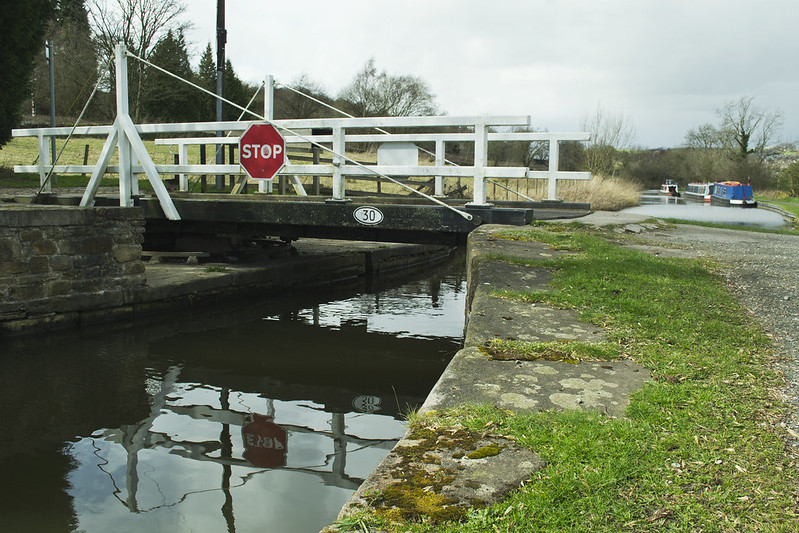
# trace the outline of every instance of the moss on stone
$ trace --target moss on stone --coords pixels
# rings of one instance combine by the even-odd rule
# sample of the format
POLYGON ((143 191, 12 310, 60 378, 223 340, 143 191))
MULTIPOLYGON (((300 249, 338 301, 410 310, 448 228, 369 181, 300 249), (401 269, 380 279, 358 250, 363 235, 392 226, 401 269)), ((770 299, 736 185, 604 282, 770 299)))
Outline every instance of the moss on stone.
POLYGON ((424 519, 433 524, 460 520, 465 517, 469 505, 444 495, 444 489, 455 480, 456 469, 440 467, 443 458, 448 456, 457 461, 464 458, 474 459, 495 456, 504 448, 497 444, 479 445, 485 442, 485 436, 463 428, 441 427, 418 425, 410 429, 407 439, 410 443, 395 447, 393 452, 400 461, 389 472, 394 481, 379 491, 366 495, 365 500, 376 513, 389 520, 407 520, 424 519))
POLYGON ((467 459, 480 459, 488 457, 495 456, 499 454, 503 448, 495 443, 493 443, 482 447, 466 455, 467 459))
POLYGON ((481 353, 495 360, 510 360, 533 361, 540 360, 564 362, 572 364, 587 360, 611 360, 618 357, 618 349, 607 343, 590 343, 568 340, 544 342, 528 342, 515 340, 491 339, 478 347, 481 353))

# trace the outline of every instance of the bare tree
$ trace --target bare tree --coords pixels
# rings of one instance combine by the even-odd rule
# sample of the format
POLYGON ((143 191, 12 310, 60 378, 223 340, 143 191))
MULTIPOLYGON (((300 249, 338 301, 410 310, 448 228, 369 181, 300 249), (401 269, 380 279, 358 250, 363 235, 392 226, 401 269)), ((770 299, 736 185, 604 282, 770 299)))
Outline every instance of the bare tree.
POLYGON ((275 93, 276 118, 310 118, 328 116, 335 114, 318 101, 331 105, 333 101, 325 92, 321 85, 306 74, 302 74, 290 83, 291 90, 286 87, 278 88, 275 93))
POLYGON ((724 141, 722 132, 711 124, 707 123, 688 131, 685 138, 684 145, 689 149, 686 153, 686 164, 688 175, 693 179, 700 181, 716 181, 724 178, 727 171, 728 163, 724 150, 724 141))
POLYGON ((435 114, 437 109, 434 96, 426 83, 420 78, 412 76, 392 76, 383 71, 378 70, 372 57, 356 76, 351 85, 344 89, 340 97, 348 111, 355 116, 418 116, 435 114))
POLYGON ((591 133, 591 139, 586 146, 585 155, 585 163, 587 170, 594 174, 599 174, 607 176, 614 176, 619 162, 619 150, 630 147, 635 137, 635 130, 624 116, 615 114, 598 104, 594 114, 583 119, 581 126, 583 130, 591 133))
POLYGON ((709 150, 722 148, 722 133, 712 124, 706 123, 694 129, 689 130, 685 138, 685 147, 695 149, 705 149, 709 150))
MULTIPOLYGON (((88 5, 90 18, 95 40, 102 55, 107 58, 112 57, 117 43, 123 43, 127 49, 142 59, 149 60, 155 46, 170 30, 177 32, 185 30, 188 25, 180 22, 179 18, 185 11, 184 0, 90 0, 88 5)), ((144 65, 137 61, 129 65, 129 81, 131 89, 131 112, 134 118, 138 118, 142 89, 144 65)))
POLYGON ((721 120, 720 132, 724 145, 734 153, 737 159, 747 160, 750 154, 756 154, 758 162, 762 162, 764 157, 764 150, 773 135, 781 125, 781 116, 779 112, 770 113, 753 105, 753 97, 742 97, 738 100, 728 102, 721 108, 717 112, 721 120))

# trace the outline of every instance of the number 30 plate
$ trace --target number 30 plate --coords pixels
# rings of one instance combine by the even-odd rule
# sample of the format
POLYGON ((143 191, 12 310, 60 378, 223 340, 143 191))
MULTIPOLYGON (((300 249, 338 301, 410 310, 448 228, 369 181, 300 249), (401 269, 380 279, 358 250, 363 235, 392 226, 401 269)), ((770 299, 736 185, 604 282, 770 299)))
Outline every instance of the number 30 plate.
POLYGON ((354 210, 353 215, 357 222, 363 225, 378 225, 383 221, 384 217, 383 213, 375 207, 369 206, 361 206, 354 210))

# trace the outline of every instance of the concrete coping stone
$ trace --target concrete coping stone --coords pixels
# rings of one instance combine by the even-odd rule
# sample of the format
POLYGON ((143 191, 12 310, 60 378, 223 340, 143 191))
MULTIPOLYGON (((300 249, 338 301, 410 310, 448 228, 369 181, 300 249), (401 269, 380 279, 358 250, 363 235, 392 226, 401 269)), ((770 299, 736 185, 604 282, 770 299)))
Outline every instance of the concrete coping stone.
MULTIPOLYGON (((545 260, 564 254, 541 243, 503 239, 495 234, 500 230, 520 228, 484 224, 469 235, 467 258, 467 320, 464 348, 455 355, 420 409, 424 413, 471 404, 488 404, 500 409, 519 413, 555 410, 596 410, 610 417, 623 417, 631 394, 651 378, 649 371, 630 360, 566 362, 562 361, 492 360, 480 347, 492 339, 599 342, 606 340, 602 329, 580 321, 574 311, 557 309, 541 304, 530 304, 496 296, 496 290, 506 289, 515 291, 548 290, 550 275, 547 269, 508 262, 512 258, 545 260)), ((498 436, 482 435, 479 446, 496 448, 497 454, 481 459, 479 471, 470 468, 452 454, 453 443, 440 436, 432 443, 414 440, 415 428, 410 431, 365 482, 339 514, 339 519, 362 507, 385 511, 390 506, 386 498, 370 496, 396 491, 401 485, 407 492, 414 492, 402 478, 402 472, 415 471, 446 478, 447 482, 438 486, 433 483, 415 487, 416 491, 433 491, 443 506, 489 505, 505 497, 509 491, 520 486, 530 473, 545 467, 545 462, 532 451, 518 446, 498 436), (406 460, 414 447, 423 449, 412 461, 406 460), (502 478, 510 482, 503 486, 502 478)), ((409 504, 416 499, 405 499, 404 508, 394 511, 406 517, 426 515, 428 519, 436 519, 409 504)), ((644 230, 639 221, 610 216, 597 217, 601 223, 626 222, 637 225, 627 231, 644 230)), ((459 429, 437 429, 442 434, 459 429)), ((334 525, 324 531, 335 531, 334 525)))

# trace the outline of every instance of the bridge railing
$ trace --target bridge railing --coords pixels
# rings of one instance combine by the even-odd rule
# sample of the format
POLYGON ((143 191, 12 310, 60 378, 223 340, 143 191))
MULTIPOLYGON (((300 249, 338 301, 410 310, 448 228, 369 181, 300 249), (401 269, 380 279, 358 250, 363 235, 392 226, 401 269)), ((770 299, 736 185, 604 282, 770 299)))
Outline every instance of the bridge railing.
MULTIPOLYGON (((443 196, 443 181, 450 178, 474 178, 472 204, 486 205, 486 179, 548 179, 547 198, 557 200, 557 180, 589 180, 590 173, 558 170, 560 141, 589 141, 590 133, 513 132, 499 133, 490 131, 495 128, 529 126, 529 116, 428 117, 324 118, 320 119, 277 120, 272 123, 281 130, 289 146, 310 143, 330 151, 333 163, 317 164, 287 164, 279 174, 293 176, 326 176, 332 178, 332 196, 335 201, 346 199, 346 177, 384 176, 388 178, 414 176, 435 178, 435 196, 443 196), (435 143, 433 165, 421 165, 417 160, 400 164, 360 164, 347 157, 347 144, 372 143, 397 146, 419 143, 435 143), (549 142, 549 163, 547 171, 534 171, 524 167, 500 167, 488 165, 488 142, 549 142), (473 143, 474 164, 459 166, 448 163, 444 157, 447 143, 473 143), (370 129, 414 130, 412 133, 362 133, 370 129), (329 135, 306 135, 299 132, 329 130, 329 135), (457 133, 439 133, 442 128, 457 129, 457 133)), ((196 165, 189 162, 189 147, 195 145, 223 145, 238 144, 238 138, 252 122, 206 122, 175 124, 135 124, 136 131, 143 136, 156 137, 156 144, 178 146, 178 164, 155 164, 155 169, 161 176, 178 174, 180 190, 188 190, 188 175, 224 174, 244 176, 244 172, 238 163, 218 164, 214 162, 196 165), (228 137, 205 136, 185 137, 186 134, 214 134, 228 131, 228 137)), ((14 129, 14 137, 36 136, 38 140, 39 156, 37 165, 15 165, 15 172, 39 173, 42 185, 49 173, 93 173, 96 165, 64 164, 52 165, 50 161, 50 139, 54 137, 111 135, 114 125, 60 128, 14 129)), ((133 174, 143 174, 146 169, 138 163, 130 167, 133 174)), ((119 173, 119 165, 107 165, 104 172, 119 173)))

